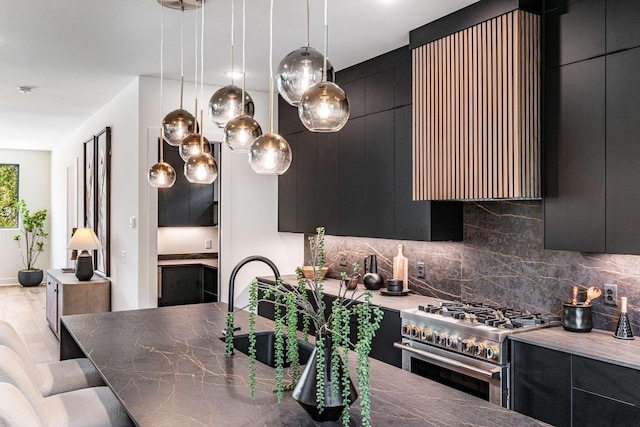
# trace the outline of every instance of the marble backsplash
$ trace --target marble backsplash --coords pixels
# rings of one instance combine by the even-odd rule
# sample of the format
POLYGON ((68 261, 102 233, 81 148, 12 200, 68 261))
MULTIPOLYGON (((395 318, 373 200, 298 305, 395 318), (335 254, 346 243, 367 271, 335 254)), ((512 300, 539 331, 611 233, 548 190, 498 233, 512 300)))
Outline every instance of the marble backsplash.
MULTIPOLYGON (((536 312, 549 312, 561 315, 563 302, 570 298, 572 285, 578 285, 582 301, 586 290, 592 284, 601 288, 605 282, 618 284, 618 296, 628 296, 630 317, 635 337, 640 335, 640 256, 599 254, 543 250, 542 203, 537 201, 517 202, 466 202, 464 208, 464 242, 423 242, 351 237, 326 236, 325 247, 329 277, 339 278, 341 271, 350 272, 352 263, 358 262, 362 268, 364 258, 371 254, 377 255, 378 270, 386 278, 391 278, 393 257, 397 254, 399 244, 403 244, 403 253, 409 260, 409 288, 416 293, 439 298, 473 300, 510 306, 536 312), (416 278, 418 261, 425 263, 425 279, 416 278), (347 254, 347 268, 339 265, 340 254, 347 254)), ((593 302, 594 328, 614 331, 619 315, 619 307, 604 306, 602 297, 593 302)), ((309 259, 309 250, 305 247, 305 258, 309 259)))

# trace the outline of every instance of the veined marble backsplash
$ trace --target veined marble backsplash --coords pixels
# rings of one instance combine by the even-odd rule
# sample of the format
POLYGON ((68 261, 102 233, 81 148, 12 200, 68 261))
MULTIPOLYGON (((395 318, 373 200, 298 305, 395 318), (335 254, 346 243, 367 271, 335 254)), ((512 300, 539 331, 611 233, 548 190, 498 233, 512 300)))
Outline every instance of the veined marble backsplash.
MULTIPOLYGON (((520 202, 466 202, 464 208, 464 242, 423 242, 351 237, 326 236, 325 247, 329 277, 339 278, 341 271, 350 272, 354 262, 360 263, 361 271, 365 256, 376 253, 379 272, 386 278, 391 278, 393 257, 397 254, 399 244, 403 244, 403 253, 409 260, 409 286, 414 292, 439 298, 473 300, 504 305, 536 312, 549 312, 561 315, 563 302, 570 298, 572 285, 578 285, 582 301, 587 288, 592 285, 602 288, 604 283, 618 284, 618 296, 628 296, 629 313, 635 337, 640 335, 640 256, 626 255, 615 255, 543 250, 542 203, 535 201, 520 202), (418 261, 425 263, 425 279, 416 279, 418 261), (347 254, 347 268, 339 265, 339 254, 347 254)), ((601 297, 593 302, 594 328, 614 331, 619 315, 619 307, 605 306, 601 297)), ((309 258, 308 246, 305 250, 305 259, 309 258)))

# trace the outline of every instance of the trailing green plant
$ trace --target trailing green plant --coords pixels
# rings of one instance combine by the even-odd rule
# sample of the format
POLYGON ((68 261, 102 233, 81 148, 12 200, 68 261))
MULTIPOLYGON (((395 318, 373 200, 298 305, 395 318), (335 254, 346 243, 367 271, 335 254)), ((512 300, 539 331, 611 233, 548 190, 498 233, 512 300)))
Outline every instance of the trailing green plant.
POLYGON ((18 209, 22 220, 19 228, 21 234, 16 234, 14 238, 18 243, 18 247, 26 270, 41 270, 34 267, 39 256, 44 250, 44 240, 48 237, 48 233, 44 233, 44 225, 47 215, 47 210, 43 209, 31 214, 25 202, 22 198, 17 204, 18 209), (24 237, 25 252, 23 255, 21 243, 24 237))
MULTIPOLYGON (((363 426, 370 426, 369 357, 372 340, 379 327, 383 311, 371 303, 372 291, 359 292, 355 289, 349 290, 348 285, 359 273, 359 265, 355 262, 351 276, 342 272, 338 294, 332 305, 329 315, 325 317, 324 287, 321 272, 325 262, 324 243, 324 228, 318 227, 316 236, 309 236, 310 254, 310 263, 313 267, 313 278, 307 279, 300 268, 296 269, 296 285, 289 284, 278 278, 274 284, 267 284, 254 281, 250 286, 249 316, 250 394, 253 398, 255 391, 255 340, 250 337, 255 334, 255 318, 259 302, 268 302, 274 304, 276 362, 275 389, 280 402, 284 391, 294 389, 301 373, 297 343, 299 322, 298 316, 302 317, 302 333, 306 341, 312 321, 316 331, 316 378, 318 386, 316 393, 318 410, 323 411, 324 399, 325 364, 331 362, 331 377, 340 379, 332 383, 332 392, 337 396, 341 383, 344 402, 348 401, 350 395, 349 360, 349 350, 353 349, 357 355, 358 387, 360 391, 363 426), (352 318, 357 320, 357 343, 352 343, 349 338, 352 318), (289 382, 285 384, 283 367, 285 359, 289 364, 289 382), (325 346, 330 346, 330 361, 325 360, 325 346), (342 377, 338 376, 342 365, 342 377)), ((231 356, 233 348, 233 313, 228 313, 226 336, 227 341, 226 354, 231 356)), ((350 416, 349 405, 345 405, 343 413, 343 425, 349 425, 350 416)))

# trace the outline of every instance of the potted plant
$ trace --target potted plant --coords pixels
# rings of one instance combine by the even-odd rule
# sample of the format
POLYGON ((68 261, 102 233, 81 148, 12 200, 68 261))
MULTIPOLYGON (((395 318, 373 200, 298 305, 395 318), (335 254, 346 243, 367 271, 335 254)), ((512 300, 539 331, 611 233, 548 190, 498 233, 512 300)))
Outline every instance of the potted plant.
POLYGON ((47 214, 47 210, 43 209, 31 214, 25 203, 22 199, 16 204, 21 217, 20 234, 16 234, 13 239, 18 242, 18 246, 25 269, 18 271, 18 277, 19 283, 23 286, 37 286, 42 282, 43 276, 43 270, 34 267, 39 256, 44 250, 44 240, 49 236, 44 231, 44 224, 47 214), (22 252, 22 243, 24 240, 25 253, 22 252))
MULTIPOLYGON (((309 237, 311 253, 310 265, 314 267, 313 278, 307 278, 301 268, 296 269, 297 285, 291 285, 278 279, 273 286, 255 281, 250 285, 249 298, 249 342, 250 372, 249 376, 250 396, 254 396, 256 343, 255 332, 255 320, 258 302, 266 301, 274 304, 276 379, 275 389, 281 402, 285 390, 293 390, 293 396, 316 421, 338 420, 341 416, 344 425, 349 425, 350 415, 349 406, 358 398, 349 374, 349 350, 353 349, 357 356, 357 381, 360 394, 360 405, 362 409, 362 422, 364 426, 370 426, 369 362, 368 358, 372 340, 379 326, 383 314, 381 309, 371 303, 372 295, 371 291, 358 292, 349 285, 358 274, 359 266, 354 263, 352 276, 341 273, 339 293, 331 307, 325 307, 322 269, 325 263, 324 244, 324 228, 318 227, 316 236, 309 237), (302 320, 301 331, 307 341, 311 321, 316 329, 315 347, 303 371, 299 361, 298 344, 299 316, 302 320), (357 340, 354 344, 349 339, 351 319, 357 322, 357 340), (290 383, 284 383, 284 364, 289 364, 290 383)), ((233 313, 229 313, 226 332, 227 355, 233 355, 233 313)))

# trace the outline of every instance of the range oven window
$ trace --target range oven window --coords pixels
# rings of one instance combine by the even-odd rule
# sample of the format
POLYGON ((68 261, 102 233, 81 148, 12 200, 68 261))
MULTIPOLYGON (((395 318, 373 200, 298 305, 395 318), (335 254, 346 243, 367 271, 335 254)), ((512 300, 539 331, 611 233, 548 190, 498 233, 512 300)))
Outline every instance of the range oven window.
POLYGON ((474 378, 415 358, 411 358, 411 372, 421 376, 475 396, 490 402, 489 384, 488 382, 474 378))

